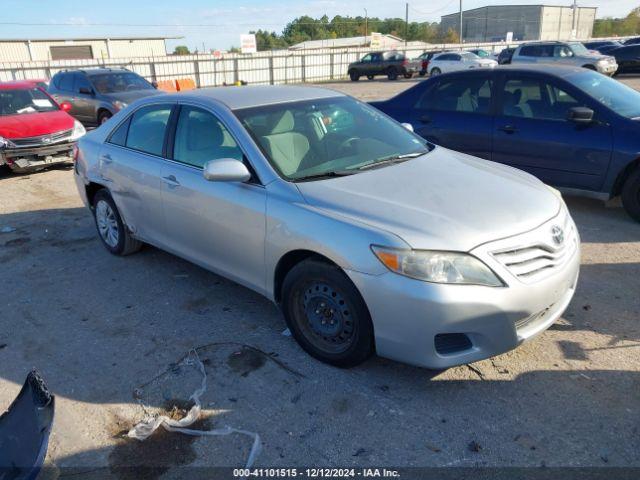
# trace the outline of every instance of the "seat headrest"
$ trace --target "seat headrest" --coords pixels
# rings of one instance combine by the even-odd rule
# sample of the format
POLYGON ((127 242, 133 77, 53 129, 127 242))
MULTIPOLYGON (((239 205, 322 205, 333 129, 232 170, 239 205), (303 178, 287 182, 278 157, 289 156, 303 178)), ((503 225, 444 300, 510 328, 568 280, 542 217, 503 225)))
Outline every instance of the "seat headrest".
POLYGON ((278 113, 273 115, 270 123, 272 125, 270 134, 277 134, 286 133, 292 131, 295 125, 294 117, 291 111, 287 110, 282 113, 278 113))

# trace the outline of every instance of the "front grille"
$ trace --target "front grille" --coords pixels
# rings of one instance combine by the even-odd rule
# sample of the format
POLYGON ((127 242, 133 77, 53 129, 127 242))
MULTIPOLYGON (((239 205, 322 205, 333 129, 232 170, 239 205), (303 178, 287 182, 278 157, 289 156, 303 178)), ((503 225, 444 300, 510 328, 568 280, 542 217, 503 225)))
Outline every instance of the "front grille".
POLYGON ((547 232, 533 231, 531 243, 525 243, 513 248, 505 248, 491 252, 492 256, 503 265, 515 276, 525 282, 532 282, 547 274, 551 273, 557 268, 563 265, 571 259, 578 249, 578 239, 575 227, 567 215, 563 223, 558 225, 562 230, 564 237, 562 242, 558 243, 553 238, 552 228, 549 223, 540 228, 549 230, 547 232))
POLYGON ((434 340, 437 353, 444 355, 458 353, 471 348, 472 346, 472 342, 466 334, 460 333, 448 333, 446 334, 437 334, 434 340))
POLYGON ((66 140, 72 135, 72 129, 68 130, 62 131, 56 133, 32 137, 28 137, 10 140, 15 146, 21 148, 25 147, 29 147, 40 146, 60 142, 66 140))

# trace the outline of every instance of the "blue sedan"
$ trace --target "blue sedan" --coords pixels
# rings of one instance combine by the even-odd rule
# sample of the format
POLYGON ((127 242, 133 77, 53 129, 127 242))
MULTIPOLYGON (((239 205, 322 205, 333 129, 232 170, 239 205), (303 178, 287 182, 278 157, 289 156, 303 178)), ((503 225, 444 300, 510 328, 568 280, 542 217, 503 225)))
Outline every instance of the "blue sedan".
POLYGON ((495 69, 462 71, 431 78, 387 101, 371 104, 402 123, 410 123, 418 134, 432 142, 451 149, 525 170, 549 184, 568 192, 577 192, 605 200, 620 195, 626 210, 635 219, 640 221, 640 93, 616 80, 586 69, 566 67, 516 67, 506 66, 495 69))

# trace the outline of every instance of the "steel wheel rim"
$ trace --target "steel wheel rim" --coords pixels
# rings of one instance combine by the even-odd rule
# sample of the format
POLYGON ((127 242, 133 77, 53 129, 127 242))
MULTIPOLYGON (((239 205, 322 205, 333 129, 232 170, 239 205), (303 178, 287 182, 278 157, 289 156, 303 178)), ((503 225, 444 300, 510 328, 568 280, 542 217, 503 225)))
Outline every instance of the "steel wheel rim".
POLYGON ((336 354, 345 352, 354 342, 356 327, 352 309, 344 296, 335 288, 325 282, 311 282, 305 286, 300 299, 300 312, 303 317, 301 328, 305 336, 317 347, 327 352, 336 354))
POLYGON ((106 201, 100 200, 96 206, 96 221, 99 233, 104 242, 110 247, 114 248, 118 245, 119 239, 119 229, 117 220, 114 211, 106 201))

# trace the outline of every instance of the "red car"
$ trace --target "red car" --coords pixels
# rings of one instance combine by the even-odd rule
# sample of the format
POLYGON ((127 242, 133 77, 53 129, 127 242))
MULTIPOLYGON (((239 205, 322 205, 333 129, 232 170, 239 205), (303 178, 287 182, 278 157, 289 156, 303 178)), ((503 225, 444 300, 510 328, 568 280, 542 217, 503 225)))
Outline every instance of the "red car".
POLYGON ((83 125, 68 114, 69 104, 63 103, 59 105, 43 90, 31 81, 0 82, 0 165, 6 165, 17 173, 38 170, 57 163, 73 161, 73 147, 77 139, 86 133, 83 125))

